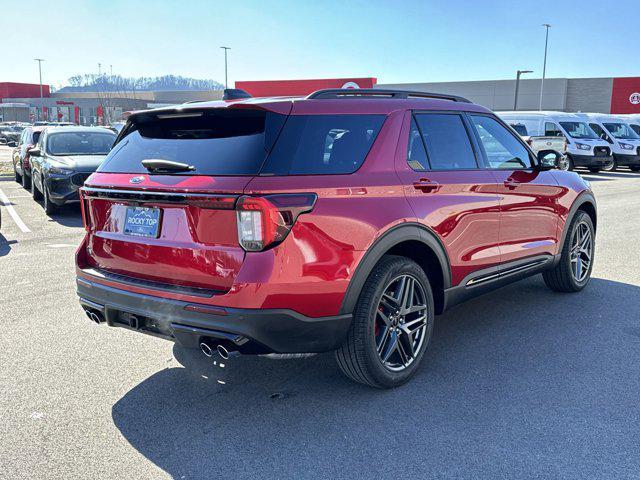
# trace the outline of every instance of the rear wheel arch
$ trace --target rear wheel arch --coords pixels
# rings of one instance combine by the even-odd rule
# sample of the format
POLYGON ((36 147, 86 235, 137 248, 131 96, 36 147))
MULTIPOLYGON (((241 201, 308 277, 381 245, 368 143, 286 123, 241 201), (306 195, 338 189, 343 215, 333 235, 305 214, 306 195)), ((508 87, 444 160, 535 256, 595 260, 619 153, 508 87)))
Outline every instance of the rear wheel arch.
POLYGON ((448 257, 445 248, 435 233, 422 225, 415 223, 398 225, 392 228, 373 243, 359 263, 349 284, 342 303, 341 314, 352 313, 366 280, 380 260, 386 255, 394 255, 407 257, 419 264, 428 276, 432 285, 436 313, 442 313, 444 306, 444 290, 451 286, 451 271, 448 257))

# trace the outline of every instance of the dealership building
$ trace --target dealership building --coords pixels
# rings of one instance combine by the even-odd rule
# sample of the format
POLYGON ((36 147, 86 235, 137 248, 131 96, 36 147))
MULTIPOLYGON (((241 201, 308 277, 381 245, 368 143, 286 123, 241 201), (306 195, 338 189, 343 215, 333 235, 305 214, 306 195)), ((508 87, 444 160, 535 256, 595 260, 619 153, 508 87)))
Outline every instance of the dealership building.
MULTIPOLYGON (((459 95, 495 111, 513 110, 515 104, 516 80, 499 80, 452 82, 428 82, 385 84, 377 83, 376 78, 351 78, 341 79, 271 81, 256 81, 236 82, 236 87, 241 88, 255 96, 288 95, 304 95, 322 88, 368 88, 395 89, 459 95)), ((617 114, 640 113, 640 77, 608 77, 604 78, 545 78, 541 109, 555 111, 576 112, 613 113, 617 114)), ((538 110, 540 106, 541 79, 521 79, 518 86, 517 110, 538 110)))
POLYGON ((221 99, 223 92, 219 90, 203 91, 146 91, 142 90, 114 92, 50 92, 49 85, 43 85, 42 96, 40 96, 40 84, 33 84, 0 82, 0 121, 19 121, 23 122, 44 121, 52 121, 71 122, 82 125, 104 125, 122 120, 123 112, 177 104, 193 101, 221 99))
MULTIPOLYGON (((39 84, 0 82, 0 121, 35 121, 39 120, 72 122, 83 125, 107 124, 121 120, 124 112, 195 101, 222 99, 222 90, 194 91, 63 92, 51 92, 48 85, 43 85, 41 94, 39 84)), ((302 80, 238 81, 234 86, 245 90, 254 96, 289 96, 306 95, 322 88, 364 88, 397 89, 458 95, 496 111, 513 110, 516 103, 516 80, 499 80, 452 82, 423 82, 390 84, 378 83, 375 77, 302 80)), ((640 77, 608 77, 604 78, 550 78, 545 80, 541 109, 554 111, 612 113, 619 114, 640 113, 640 77)), ((538 110, 540 105, 541 79, 521 79, 518 86, 517 110, 538 110)))

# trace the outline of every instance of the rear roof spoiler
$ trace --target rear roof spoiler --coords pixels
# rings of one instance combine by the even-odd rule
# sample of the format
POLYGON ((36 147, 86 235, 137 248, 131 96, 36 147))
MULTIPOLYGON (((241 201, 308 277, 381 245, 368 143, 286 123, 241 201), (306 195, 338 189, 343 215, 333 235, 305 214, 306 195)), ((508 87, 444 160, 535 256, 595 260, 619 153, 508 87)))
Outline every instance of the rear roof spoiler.
POLYGON ((225 89, 222 100, 236 100, 240 99, 253 98, 250 94, 244 90, 240 89, 225 89))
POLYGON ((386 98, 397 99, 420 98, 439 99, 452 101, 456 102, 471 103, 468 99, 458 96, 446 94, 402 90, 380 89, 323 89, 312 93, 305 98, 310 99, 333 99, 366 97, 371 98, 386 98))

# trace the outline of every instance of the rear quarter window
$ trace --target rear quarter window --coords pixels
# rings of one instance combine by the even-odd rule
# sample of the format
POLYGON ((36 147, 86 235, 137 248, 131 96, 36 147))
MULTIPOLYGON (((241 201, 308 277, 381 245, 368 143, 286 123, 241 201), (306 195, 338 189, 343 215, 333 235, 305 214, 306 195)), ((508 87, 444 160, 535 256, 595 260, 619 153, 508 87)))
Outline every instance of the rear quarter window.
POLYGON ((262 171, 263 175, 303 175, 348 174, 355 172, 363 163, 385 120, 385 115, 341 114, 343 115, 310 115, 290 116, 282 130, 281 134, 262 171))

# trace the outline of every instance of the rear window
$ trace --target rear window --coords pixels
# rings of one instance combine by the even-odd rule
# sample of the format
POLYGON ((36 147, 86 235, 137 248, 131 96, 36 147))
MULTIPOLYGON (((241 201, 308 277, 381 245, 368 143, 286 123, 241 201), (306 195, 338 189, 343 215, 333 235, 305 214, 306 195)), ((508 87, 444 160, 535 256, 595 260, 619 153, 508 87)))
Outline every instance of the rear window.
POLYGON ((259 172, 265 159, 284 123, 286 116, 260 110, 242 110, 221 109, 187 113, 180 115, 165 114, 163 119, 158 113, 144 115, 135 122, 134 130, 119 141, 98 170, 102 172, 117 173, 149 173, 140 163, 146 159, 160 159, 189 164, 195 167, 195 171, 175 173, 179 175, 253 175, 259 172))
POLYGON ((275 146, 261 174, 270 175, 348 174, 355 172, 361 166, 378 134, 385 119, 385 115, 341 114, 343 115, 305 115, 289 117, 275 146))

